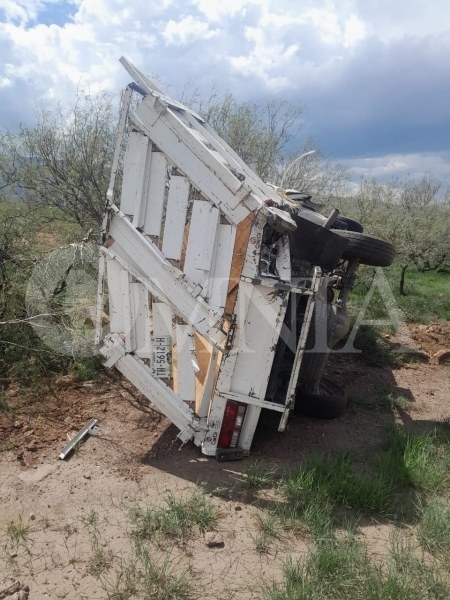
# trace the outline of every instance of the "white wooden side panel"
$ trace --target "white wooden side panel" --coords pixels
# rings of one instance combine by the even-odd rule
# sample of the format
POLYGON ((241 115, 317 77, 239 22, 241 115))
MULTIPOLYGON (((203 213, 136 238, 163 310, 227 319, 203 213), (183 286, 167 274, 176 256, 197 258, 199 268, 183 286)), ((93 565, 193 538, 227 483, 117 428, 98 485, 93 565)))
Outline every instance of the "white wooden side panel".
POLYGON ((111 332, 121 333, 125 330, 124 325, 122 305, 121 282, 121 278, 120 274, 123 270, 122 266, 115 260, 108 258, 106 262, 107 264, 107 276, 108 286, 109 306, 110 328, 111 332))
POLYGON ((125 348, 127 352, 132 352, 136 349, 136 345, 134 323, 134 303, 131 294, 131 276, 126 270, 122 270, 120 274, 121 293, 124 329, 125 337, 125 348))
POLYGON ((215 311, 222 312, 225 306, 230 275, 236 232, 236 226, 225 224, 219 224, 218 228, 214 264, 211 270, 208 285, 208 303, 215 311))
POLYGON ((150 318, 149 295, 145 286, 138 282, 130 283, 131 294, 134 306, 134 334, 136 342, 136 354, 141 358, 151 358, 151 323, 150 318))
POLYGON ((266 223, 266 217, 261 213, 256 213, 252 226, 248 245, 241 275, 251 279, 259 277, 259 263, 263 233, 263 230, 266 223))
POLYGON ((138 208, 143 192, 143 185, 145 174, 145 166, 147 155, 149 148, 149 138, 141 133, 132 131, 129 135, 129 139, 126 152, 124 164, 122 188, 120 205, 121 211, 128 216, 133 216, 138 208))
POLYGON ((180 271, 168 263, 160 251, 152 241, 144 238, 121 213, 113 209, 114 213, 110 226, 110 235, 116 241, 107 249, 103 249, 106 255, 114 257, 130 271, 135 278, 143 283, 154 296, 169 303, 173 309, 186 323, 190 324, 213 345, 220 343, 224 340, 224 334, 220 329, 220 315, 211 310, 205 300, 197 295, 195 290, 185 278, 179 278, 180 271))
MULTIPOLYGON (((262 400, 264 398, 271 369, 276 345, 286 309, 286 299, 285 295, 275 296, 269 288, 241 282, 236 305, 237 321, 232 351, 223 359, 216 387, 216 393, 212 402, 208 422, 209 429, 202 446, 202 451, 208 455, 213 455, 216 449, 227 393, 233 392, 242 397, 249 397, 262 400), (261 354, 262 348, 269 350, 261 354)), ((260 406, 248 404, 239 440, 239 447, 245 450, 250 449, 261 410, 260 406)))
POLYGON ((174 175, 170 180, 163 239, 162 251, 166 258, 180 261, 181 256, 183 239, 184 235, 189 195, 190 185, 186 177, 174 175))
POLYGON ((261 200, 271 198, 280 203, 280 199, 276 192, 268 185, 262 181, 259 177, 217 133, 208 123, 201 122, 191 113, 185 110, 180 118, 186 125, 190 127, 189 131, 196 137, 209 147, 214 147, 218 150, 214 154, 220 153, 222 163, 227 165, 231 172, 238 173, 241 180, 244 176, 254 192, 261 200))
POLYGON ((207 282, 211 268, 214 254, 214 249, 219 221, 219 210, 207 201, 199 200, 194 201, 190 224, 189 235, 184 266, 184 272, 188 278, 192 281, 203 286, 207 282))
MULTIPOLYGON (((189 122, 186 118, 186 114, 183 114, 183 118, 180 118, 181 121, 185 123, 189 126, 189 131, 196 139, 200 141, 203 145, 208 146, 209 150, 214 157, 223 165, 229 169, 230 166, 227 160, 216 150, 211 149, 212 144, 211 143, 211 139, 207 140, 201 131, 198 130, 191 127, 189 122)), ((199 124, 200 128, 202 126, 199 124)))
POLYGON ((161 224, 166 190, 167 162, 163 152, 151 152, 151 160, 149 170, 149 175, 147 195, 145 215, 143 230, 145 234, 159 236, 161 232, 161 224))
POLYGON ((286 297, 284 293, 277 295, 269 288, 261 286, 255 286, 241 282, 236 307, 237 316, 235 337, 233 341, 233 350, 238 353, 229 385, 229 390, 244 396, 250 396, 263 400, 265 395, 276 346, 286 310, 286 297), (249 297, 242 298, 242 294, 249 297), (265 349, 262 354, 261 349, 265 349))
POLYGON ((231 222, 237 224, 247 216, 250 211, 261 206, 260 202, 249 194, 249 189, 247 185, 235 178, 235 185, 230 181, 225 184, 222 176, 226 174, 232 175, 227 169, 214 158, 211 152, 192 136, 187 133, 187 128, 183 126, 170 114, 170 110, 161 113, 157 102, 152 107, 152 99, 146 98, 130 116, 133 126, 147 134, 152 140, 166 155, 171 163, 175 164, 189 179, 196 189, 202 190, 203 195, 220 208, 231 222), (197 155, 195 149, 200 150, 197 155))
POLYGON ((114 364, 117 369, 145 396, 180 429, 179 438, 183 441, 189 440, 194 434, 197 421, 193 412, 186 403, 182 402, 170 388, 157 378, 155 378, 150 368, 134 355, 124 353, 120 338, 118 336, 111 338, 106 338, 105 343, 99 350, 106 358, 114 357, 115 353, 119 354, 118 359, 114 364))
POLYGON ((152 353, 152 359, 151 364, 153 373, 156 377, 163 378, 172 378, 172 329, 173 331, 172 318, 173 314, 169 305, 161 302, 152 302, 152 335, 151 339, 152 353))
POLYGON ((192 354, 190 350, 190 339, 188 333, 191 329, 189 326, 177 324, 175 329, 176 337, 177 367, 177 382, 176 391, 181 398, 186 401, 195 401, 196 386, 195 385, 195 373, 192 361, 192 354))

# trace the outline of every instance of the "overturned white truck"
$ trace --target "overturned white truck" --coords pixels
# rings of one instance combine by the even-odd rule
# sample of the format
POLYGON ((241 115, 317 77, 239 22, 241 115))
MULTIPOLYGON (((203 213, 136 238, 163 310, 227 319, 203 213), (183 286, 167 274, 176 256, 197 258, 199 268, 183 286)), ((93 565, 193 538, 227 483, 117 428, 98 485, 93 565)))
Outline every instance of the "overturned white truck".
POLYGON ((261 180, 200 116, 168 96, 123 57, 121 61, 133 80, 124 92, 102 235, 99 287, 99 314, 108 305, 109 325, 106 332, 98 320, 97 338, 107 367, 118 369, 161 412, 177 426, 181 441, 193 440, 204 454, 222 460, 242 458, 249 451, 262 410, 279 417, 278 431, 283 431, 293 408, 337 417, 345 402, 341 389, 322 377, 330 347, 345 334, 348 324, 345 305, 359 263, 385 266, 391 263, 395 252, 390 244, 364 234, 359 224, 339 216, 335 210, 328 219, 308 207, 308 197, 293 190, 279 190, 261 180), (119 159, 125 150, 119 205, 113 203, 119 159))

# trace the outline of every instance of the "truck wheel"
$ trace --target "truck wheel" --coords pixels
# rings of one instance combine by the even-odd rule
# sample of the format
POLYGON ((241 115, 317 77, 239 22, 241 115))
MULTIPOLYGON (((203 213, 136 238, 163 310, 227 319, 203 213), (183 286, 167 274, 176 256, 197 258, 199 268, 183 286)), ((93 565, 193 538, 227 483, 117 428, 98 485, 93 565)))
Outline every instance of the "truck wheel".
POLYGON ((313 388, 318 385, 323 374, 328 361, 331 343, 334 338, 337 321, 330 305, 323 298, 317 297, 312 320, 307 340, 306 347, 299 373, 298 384, 306 388, 313 388), (326 343, 325 347, 313 352, 308 351, 315 348, 316 344, 316 339, 318 344, 326 343))
POLYGON ((343 389, 332 381, 324 377, 320 383, 318 392, 312 392, 307 389, 299 388, 296 395, 295 405, 293 410, 294 414, 304 414, 315 417, 326 419, 332 419, 341 416, 345 411, 347 404, 347 400, 343 389))
POLYGON ((334 230, 335 233, 347 240, 348 244, 342 255, 344 259, 351 260, 349 259, 358 258, 361 264, 373 266, 386 267, 392 264, 395 256, 395 249, 393 245, 383 240, 364 234, 358 232, 342 230, 334 230))
POLYGON ((345 309, 327 301, 326 304, 321 297, 316 303, 313 319, 307 340, 305 353, 303 357, 298 380, 298 386, 312 389, 319 384, 328 362, 330 351, 348 332, 350 325, 350 320, 345 309), (326 338, 327 347, 323 348, 319 348, 320 352, 310 352, 309 349, 314 349, 316 342, 316 333, 319 343, 323 342, 326 338))
POLYGON ((338 216, 331 226, 331 230, 344 230, 362 233, 363 231, 363 226, 358 222, 352 219, 342 216, 338 216))

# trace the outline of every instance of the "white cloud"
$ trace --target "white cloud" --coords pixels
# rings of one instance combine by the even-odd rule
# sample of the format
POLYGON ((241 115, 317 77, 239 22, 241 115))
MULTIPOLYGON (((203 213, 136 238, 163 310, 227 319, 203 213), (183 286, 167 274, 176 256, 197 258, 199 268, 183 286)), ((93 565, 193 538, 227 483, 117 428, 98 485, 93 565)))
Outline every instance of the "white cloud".
POLYGON ((260 79, 270 88, 274 88, 282 89, 291 85, 289 77, 284 68, 299 50, 299 44, 286 45, 276 40, 271 40, 269 35, 257 28, 248 27, 245 32, 246 38, 253 44, 253 48, 248 54, 228 58, 234 70, 244 76, 255 76, 260 79))
POLYGON ((6 22, 14 22, 18 21, 23 24, 35 19, 39 11, 43 6, 44 4, 43 0, 3 0, 1 8, 4 12, 6 22))
POLYGON ((118 94, 130 78, 117 60, 123 55, 171 90, 182 89, 191 81, 206 98, 215 83, 220 91, 231 90, 239 100, 256 100, 275 96, 303 105, 306 125, 324 151, 337 157, 374 153, 385 155, 380 163, 364 163, 358 167, 374 173, 420 170, 424 166, 444 172, 450 160, 439 163, 438 157, 450 146, 445 134, 450 126, 450 108, 446 100, 450 94, 450 27, 446 18, 448 0, 395 0, 235 0, 65 0, 0 0, 0 124, 10 127, 20 121, 32 121, 36 97, 49 109, 57 99, 70 107, 77 89, 111 89, 118 94))
POLYGON ((339 18, 338 14, 334 8, 325 7, 320 9, 314 8, 306 11, 299 17, 301 22, 312 27, 316 30, 323 41, 327 43, 334 43, 340 41, 342 38, 342 29, 339 22, 339 18))
POLYGON ((376 37, 384 41, 389 41, 406 37, 421 37, 428 34, 436 35, 449 30, 449 8, 447 0, 435 0, 427 2, 423 0, 359 0, 354 3, 354 11, 361 20, 365 23, 368 35, 376 37))
POLYGON ((216 0, 193 0, 192 3, 210 22, 219 23, 226 17, 233 17, 238 14, 245 15, 247 9, 253 5, 260 6, 267 4, 267 0, 226 0, 222 1, 216 0))
POLYGON ((366 178, 374 178, 387 181, 393 178, 404 179, 429 175, 435 177, 442 182, 444 187, 450 186, 450 151, 441 153, 419 153, 397 154, 388 154, 383 156, 359 158, 358 157, 341 160, 340 163, 352 172, 354 179, 358 179, 362 176, 366 178))
POLYGON ((353 13, 345 23, 344 30, 344 47, 350 47, 355 45, 366 37, 367 33, 365 23, 356 16, 353 13))
POLYGON ((190 15, 178 21, 173 20, 169 20, 162 32, 162 34, 167 43, 173 45, 184 45, 199 39, 208 40, 217 35, 219 30, 210 28, 208 23, 190 15))

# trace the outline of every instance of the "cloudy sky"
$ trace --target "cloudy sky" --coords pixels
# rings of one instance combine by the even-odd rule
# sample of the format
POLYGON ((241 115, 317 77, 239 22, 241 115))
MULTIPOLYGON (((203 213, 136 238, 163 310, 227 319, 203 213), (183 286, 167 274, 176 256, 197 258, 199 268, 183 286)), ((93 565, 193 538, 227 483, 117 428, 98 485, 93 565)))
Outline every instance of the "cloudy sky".
POLYGON ((447 0, 9 0, 0 1, 0 127, 14 128, 21 122, 32 125, 36 101, 50 108, 58 101, 70 107, 78 87, 92 92, 107 88, 118 95, 130 79, 118 61, 123 54, 148 75, 157 76, 170 87, 170 93, 178 98, 185 88, 197 87, 205 98, 213 86, 230 91, 240 100, 286 99, 303 107, 302 137, 312 135, 326 156, 350 168, 352 172, 378 176, 419 176, 424 173, 434 175, 450 186, 450 6, 447 0))

